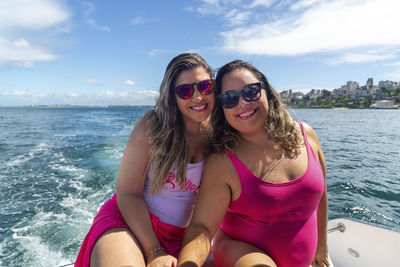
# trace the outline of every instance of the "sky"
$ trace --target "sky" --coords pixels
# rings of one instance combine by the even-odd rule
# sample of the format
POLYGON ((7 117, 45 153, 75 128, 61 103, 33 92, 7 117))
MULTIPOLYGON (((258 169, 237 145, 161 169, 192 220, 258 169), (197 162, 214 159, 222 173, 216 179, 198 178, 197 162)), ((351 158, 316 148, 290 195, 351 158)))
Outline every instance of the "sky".
POLYGON ((368 78, 373 78, 375 84, 382 80, 400 81, 400 1, 396 0, 218 0, 113 0, 84 1, 76 0, 0 0, 0 106, 16 106, 62 104, 81 105, 154 105, 166 66, 173 57, 184 52, 194 52, 200 54, 214 70, 235 59, 241 59, 251 63, 266 75, 271 85, 278 91, 289 90, 307 92, 311 89, 336 89, 350 80, 365 85, 368 78))

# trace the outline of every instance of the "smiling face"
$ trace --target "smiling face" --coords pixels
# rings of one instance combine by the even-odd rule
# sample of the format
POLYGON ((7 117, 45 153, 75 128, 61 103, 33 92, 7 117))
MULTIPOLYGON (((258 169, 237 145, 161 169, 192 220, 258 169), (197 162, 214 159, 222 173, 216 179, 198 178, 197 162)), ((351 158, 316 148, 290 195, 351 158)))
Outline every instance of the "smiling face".
MULTIPOLYGON (((265 133, 265 123, 268 113, 268 103, 265 89, 261 89, 261 96, 259 100, 251 102, 247 102, 241 95, 239 99, 238 105, 232 108, 228 109, 223 108, 225 117, 228 123, 242 135, 250 134, 265 133)), ((249 70, 243 68, 241 69, 233 70, 223 76, 221 84, 221 92, 222 94, 230 90, 239 91, 246 85, 259 82, 255 75, 249 70)))
MULTIPOLYGON (((207 95, 202 95, 197 88, 196 84, 195 89, 192 97, 188 99, 180 99, 175 93, 176 100, 178 107, 182 114, 183 119, 186 125, 194 123, 199 123, 206 120, 209 116, 214 107, 215 101, 214 93, 207 95)), ((183 71, 180 73, 175 82, 175 87, 185 84, 191 84, 206 80, 211 79, 209 74, 204 67, 197 67, 189 70, 183 71)))

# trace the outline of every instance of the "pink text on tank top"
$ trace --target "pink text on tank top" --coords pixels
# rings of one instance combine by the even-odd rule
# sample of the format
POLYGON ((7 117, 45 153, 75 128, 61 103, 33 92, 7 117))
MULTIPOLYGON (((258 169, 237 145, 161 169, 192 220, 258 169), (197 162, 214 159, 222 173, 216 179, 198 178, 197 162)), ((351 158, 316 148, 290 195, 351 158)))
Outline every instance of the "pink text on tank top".
MULTIPOLYGON (((175 175, 176 168, 174 168, 173 171, 169 172, 166 179, 165 186, 169 187, 172 189, 174 189, 176 187, 176 183, 175 178, 176 180, 176 173, 175 175)), ((198 183, 196 186, 196 184, 192 182, 190 178, 186 177, 186 190, 191 191, 197 192, 200 186, 198 183)), ((180 184, 178 184, 178 185, 180 189, 185 189, 181 182, 180 184)))

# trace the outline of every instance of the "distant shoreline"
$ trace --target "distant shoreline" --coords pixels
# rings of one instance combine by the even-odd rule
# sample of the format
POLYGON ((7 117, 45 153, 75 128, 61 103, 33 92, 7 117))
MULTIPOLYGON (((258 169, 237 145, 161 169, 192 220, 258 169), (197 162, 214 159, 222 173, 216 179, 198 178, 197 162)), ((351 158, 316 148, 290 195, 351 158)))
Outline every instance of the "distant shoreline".
POLYGON ((155 106, 153 105, 80 105, 60 104, 54 104, 50 105, 37 105, 17 106, 0 106, 0 108, 55 108, 53 109, 62 108, 72 108, 70 109, 77 108, 152 108, 155 106))
MULTIPOLYGON (((61 109, 72 109, 85 108, 89 109, 104 108, 104 109, 111 108, 154 108, 154 105, 81 105, 59 104, 53 104, 51 105, 38 105, 16 106, 0 106, 0 108, 38 108, 61 109)), ((333 109, 338 110, 355 109, 359 109, 382 110, 387 110, 400 109, 400 106, 396 105, 390 108, 379 108, 373 107, 375 108, 355 107, 320 107, 316 106, 308 107, 303 107, 289 106, 286 108, 293 109, 333 109)))

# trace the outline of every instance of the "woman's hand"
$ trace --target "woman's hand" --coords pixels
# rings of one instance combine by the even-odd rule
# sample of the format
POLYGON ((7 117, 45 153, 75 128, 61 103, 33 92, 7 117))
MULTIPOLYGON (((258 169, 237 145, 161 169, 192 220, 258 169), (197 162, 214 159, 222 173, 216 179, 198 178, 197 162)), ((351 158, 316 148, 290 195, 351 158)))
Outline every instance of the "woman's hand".
POLYGON ((177 259, 174 257, 166 253, 165 251, 161 250, 156 253, 155 253, 148 257, 148 262, 146 266, 147 267, 176 267, 177 265, 177 259))
POLYGON ((320 246, 322 247, 318 247, 316 253, 315 257, 311 266, 314 267, 316 266, 316 262, 317 263, 322 267, 326 267, 330 266, 330 263, 328 255, 328 251, 327 246, 320 246))

